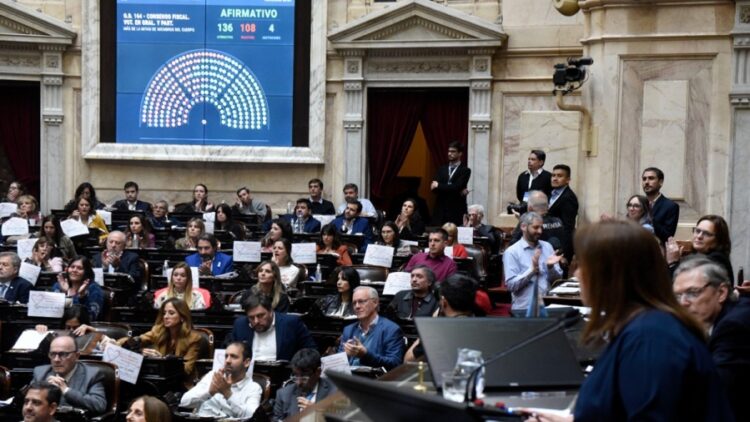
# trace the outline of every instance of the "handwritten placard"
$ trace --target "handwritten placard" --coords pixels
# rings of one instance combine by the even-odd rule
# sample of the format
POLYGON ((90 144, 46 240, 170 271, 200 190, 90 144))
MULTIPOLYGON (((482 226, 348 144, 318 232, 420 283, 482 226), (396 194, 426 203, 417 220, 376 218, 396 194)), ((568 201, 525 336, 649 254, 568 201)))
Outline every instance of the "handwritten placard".
MULTIPOLYGON (((226 349, 215 349, 214 353, 214 357, 212 367, 212 371, 217 372, 222 372, 224 368, 225 364, 226 354, 226 349)), ((248 368, 246 373, 248 377, 252 378, 254 367, 255 360, 251 360, 251 362, 248 368)))
POLYGON ((73 219, 68 219, 60 222, 61 228, 65 235, 71 238, 82 235, 88 235, 89 231, 86 225, 77 220, 73 219))
POLYGON ((21 239, 17 240, 17 253, 22 261, 32 256, 33 248, 36 243, 38 239, 31 238, 33 239, 21 239))
POLYGON ((379 245, 368 245, 363 262, 364 264, 388 268, 390 268, 393 260, 394 248, 389 246, 379 245))
POLYGON ((29 292, 28 312, 28 316, 40 317, 59 318, 63 316, 65 305, 65 294, 63 293, 40 291, 35 291, 33 290, 29 292))
POLYGON ((473 244, 474 241, 473 238, 474 229, 471 227, 458 227, 458 236, 457 241, 462 244, 473 244))
POLYGON ((407 290, 411 290, 411 274, 408 272, 393 272, 388 274, 383 291, 383 295, 394 295, 400 291, 407 290))
POLYGON ((204 212, 203 214, 203 218, 204 222, 215 222, 215 212, 204 212))
POLYGON ((131 384, 136 384, 143 360, 143 355, 125 349, 112 343, 105 348, 102 358, 103 362, 109 362, 117 365, 120 379, 131 384))
POLYGON ((28 281, 35 286, 36 283, 41 272, 41 267, 26 262, 22 262, 19 271, 18 276, 28 281))
POLYGON ((261 262, 261 242, 239 241, 235 241, 233 244, 233 258, 234 262, 261 262))
POLYGON ((211 234, 215 233, 214 232, 215 225, 214 221, 205 221, 204 224, 205 232, 211 234))
POLYGON ((27 219, 16 217, 12 217, 2 224, 2 236, 12 236, 25 235, 29 233, 29 227, 27 219))
POLYGON ((449 256, 447 257, 453 258, 453 246, 446 246, 444 250, 444 255, 449 256))
POLYGON ((102 218, 106 225, 111 226, 112 222, 112 212, 104 210, 97 210, 96 213, 102 218))
POLYGON ((345 352, 340 352, 332 355, 321 357, 321 365, 322 377, 326 377, 326 371, 341 372, 351 374, 351 368, 347 357, 345 352))
POLYGON ((0 203, 0 218, 3 218, 9 216, 14 213, 17 212, 17 205, 16 203, 8 202, 2 202, 4 203, 0 203))
POLYGON ((291 256, 293 261, 298 264, 313 264, 317 262, 316 247, 317 247, 315 243, 293 243, 292 246, 291 256))

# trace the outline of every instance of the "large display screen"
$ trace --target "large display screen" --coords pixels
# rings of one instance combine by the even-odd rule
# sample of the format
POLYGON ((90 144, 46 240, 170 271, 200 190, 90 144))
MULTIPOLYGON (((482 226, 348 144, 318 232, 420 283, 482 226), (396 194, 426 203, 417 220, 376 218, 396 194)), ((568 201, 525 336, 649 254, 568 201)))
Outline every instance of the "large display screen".
POLYGON ((291 146, 293 109, 295 1, 289 0, 118 0, 116 15, 116 142, 129 143, 254 146, 291 146))

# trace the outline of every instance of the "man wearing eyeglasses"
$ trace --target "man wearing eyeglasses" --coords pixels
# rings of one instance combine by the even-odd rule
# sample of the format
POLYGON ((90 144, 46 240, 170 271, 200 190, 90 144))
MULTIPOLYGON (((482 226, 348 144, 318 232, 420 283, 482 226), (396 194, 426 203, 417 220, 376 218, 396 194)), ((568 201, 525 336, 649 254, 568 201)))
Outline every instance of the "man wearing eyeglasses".
POLYGON ((321 357, 317 350, 309 348, 300 350, 295 354, 290 363, 292 370, 292 382, 288 384, 277 392, 273 413, 273 421, 280 421, 303 411, 309 406, 324 399, 337 390, 334 384, 325 378, 321 378, 321 357))
POLYGON ((104 375, 97 369, 79 362, 78 361, 80 355, 74 337, 67 335, 62 335, 57 337, 51 342, 49 351, 50 365, 37 366, 33 372, 33 382, 40 382, 45 381, 59 388, 62 392, 61 406, 70 406, 86 410, 93 416, 105 413, 107 402, 104 384, 104 375))
POLYGON ((400 327, 391 321, 378 315, 379 299, 377 291, 373 287, 361 286, 354 290, 352 300, 352 306, 359 321, 344 328, 338 352, 345 352, 349 360, 350 365, 357 366, 384 367, 389 370, 401 364, 403 358, 404 348, 403 335, 400 327))
POLYGON ((745 405, 745 401, 750 395, 750 386, 747 381, 750 377, 750 297, 732 298, 731 285, 725 269, 707 257, 695 257, 684 260, 675 271, 673 290, 678 301, 694 316, 703 323, 709 336, 708 346, 724 385, 737 420, 750 420, 750 409, 745 405))

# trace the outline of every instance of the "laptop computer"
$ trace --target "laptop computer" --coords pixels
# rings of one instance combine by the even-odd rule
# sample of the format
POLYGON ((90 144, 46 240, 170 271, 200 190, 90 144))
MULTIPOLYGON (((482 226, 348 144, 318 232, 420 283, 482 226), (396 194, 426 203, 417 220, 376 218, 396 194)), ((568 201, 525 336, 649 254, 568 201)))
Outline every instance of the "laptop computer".
MULTIPOLYGON (((426 318, 415 318, 415 322, 425 353, 435 387, 440 390, 442 383, 442 373, 452 371, 455 365, 459 348, 468 348, 482 351, 482 355, 485 360, 527 339, 558 322, 554 319, 492 318, 426 318)), ((516 391, 577 389, 584 380, 583 372, 562 328, 546 336, 486 366, 484 381, 486 391, 516 391)))

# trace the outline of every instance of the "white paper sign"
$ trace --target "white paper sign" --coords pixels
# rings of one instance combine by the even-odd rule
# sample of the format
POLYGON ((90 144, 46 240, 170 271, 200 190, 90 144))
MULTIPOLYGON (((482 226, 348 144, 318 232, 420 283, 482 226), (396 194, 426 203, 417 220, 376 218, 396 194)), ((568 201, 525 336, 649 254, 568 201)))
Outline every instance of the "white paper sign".
MULTIPOLYGON (((192 288, 199 288, 199 279, 200 275, 199 271, 199 267, 190 267, 191 273, 192 284, 192 288)), ((171 276, 173 271, 173 268, 169 268, 167 269, 167 273, 166 275, 167 281, 171 280, 171 276)))
POLYGON ((205 221, 204 224, 205 232, 211 234, 215 233, 214 232, 214 229, 215 223, 212 221, 205 221))
POLYGON ((471 227, 458 227, 458 237, 457 241, 462 244, 473 244, 474 241, 473 238, 474 229, 471 227))
POLYGON ((406 240, 401 240, 401 244, 402 243, 405 245, 418 247, 419 246, 419 242, 418 241, 406 240))
POLYGON ((16 217, 12 217, 2 224, 2 236, 11 236, 24 235, 29 233, 29 227, 27 219, 16 217))
MULTIPOLYGON (((226 349, 215 349, 214 354, 212 369, 215 372, 219 372, 223 371, 225 363, 226 349)), ((253 373, 255 361, 251 359, 251 362, 247 370, 246 375, 251 378, 253 373)))
POLYGON ((390 268, 392 264, 394 251, 394 247, 373 244, 368 246, 363 262, 364 264, 390 268))
POLYGON ((451 246, 446 246, 444 250, 444 255, 449 256, 447 257, 453 258, 453 247, 451 246))
POLYGON ((61 228, 65 235, 71 238, 77 236, 84 235, 88 235, 89 233, 88 227, 79 221, 74 219, 68 219, 60 222, 61 228))
POLYGON ((101 286, 104 286, 104 269, 102 268, 93 268, 94 276, 94 281, 101 286))
POLYGON ((117 365, 120 379, 131 384, 136 384, 137 380, 142 364, 144 356, 139 353, 132 352, 114 344, 110 344, 105 349, 102 357, 102 361, 112 363, 117 365))
POLYGON ((345 352, 341 352, 332 355, 321 357, 321 367, 322 377, 326 377, 326 371, 329 370, 335 372, 341 372, 351 374, 351 368, 347 357, 345 352))
POLYGON ((51 334, 49 331, 43 332, 39 332, 34 329, 28 329, 23 331, 21 335, 15 343, 12 348, 14 350, 36 350, 44 339, 51 334))
POLYGON ((321 222, 321 227, 332 222, 335 218, 336 217, 334 214, 328 215, 314 214, 312 217, 321 222))
POLYGON ((235 241, 233 244, 233 262, 261 262, 261 242, 235 241))
POLYGON ((6 217, 9 216, 14 213, 17 212, 17 205, 16 203, 8 202, 2 202, 4 203, 0 203, 0 218, 6 217))
POLYGON ((29 292, 28 312, 28 316, 59 318, 63 316, 65 305, 65 294, 63 293, 40 291, 35 291, 33 290, 29 292))
POLYGON ((18 276, 28 281, 35 286, 41 271, 41 267, 25 262, 22 262, 19 271, 18 276))
POLYGON ((314 243, 293 243, 292 246, 291 257, 295 264, 313 264, 317 262, 317 253, 316 255, 317 245, 314 243))
POLYGON ((394 295, 400 291, 407 290, 411 290, 411 274, 408 272, 392 272, 388 274, 383 291, 383 295, 394 295))
POLYGON ((21 239, 17 240, 17 253, 22 261, 32 256, 33 248, 36 243, 38 239, 30 238, 32 239, 21 239))
POLYGON ((96 212, 104 221, 106 225, 110 226, 112 223, 112 214, 110 211, 102 210, 97 210, 96 212))

